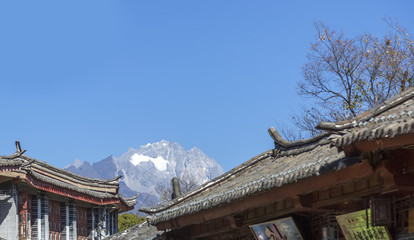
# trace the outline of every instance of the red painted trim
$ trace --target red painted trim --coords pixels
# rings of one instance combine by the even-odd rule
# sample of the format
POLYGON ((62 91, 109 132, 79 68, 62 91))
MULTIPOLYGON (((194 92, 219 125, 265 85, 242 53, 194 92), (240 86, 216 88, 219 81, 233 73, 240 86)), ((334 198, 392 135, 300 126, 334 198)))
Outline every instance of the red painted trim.
MULTIPOLYGON (((115 204, 119 206, 123 211, 128 211, 134 208, 129 207, 125 204, 119 199, 114 197, 104 199, 91 196, 87 194, 81 193, 71 190, 40 181, 31 176, 24 174, 25 178, 24 177, 25 182, 29 183, 32 187, 48 192, 49 192, 70 198, 98 205, 102 205, 115 204)), ((16 170, 20 169, 16 166, 10 166, 6 167, 0 167, 0 172, 15 172, 12 170, 16 170)), ((12 182, 16 183, 24 179, 18 179, 14 178, 12 182)))
POLYGON ((26 176, 25 180, 29 183, 34 187, 38 189, 67 197, 87 202, 99 205, 116 204, 118 204, 121 200, 114 198, 103 199, 91 196, 81 193, 77 192, 50 184, 34 179, 32 176, 26 175, 26 176))
POLYGON ((114 197, 105 199, 95 197, 85 194, 77 192, 50 184, 37 180, 30 176, 26 175, 26 180, 29 184, 38 189, 56 194, 70 198, 75 199, 82 201, 87 202, 98 205, 104 205, 115 204, 119 206, 123 211, 128 211, 133 209, 133 207, 130 207, 125 204, 120 200, 114 197))
MULTIPOLYGON (((133 209, 133 207, 130 207, 124 203, 118 198, 114 197, 104 199, 96 197, 91 196, 87 194, 81 193, 61 187, 56 186, 36 179, 28 174, 24 174, 26 179, 23 179, 33 187, 44 191, 49 192, 70 198, 98 205, 102 205, 115 204, 119 206, 123 211, 128 211, 133 209)), ((20 168, 17 166, 11 166, 7 167, 0 167, 0 172, 13 172, 13 170, 17 170, 20 168)), ((20 179, 13 179, 18 181, 20 179)))

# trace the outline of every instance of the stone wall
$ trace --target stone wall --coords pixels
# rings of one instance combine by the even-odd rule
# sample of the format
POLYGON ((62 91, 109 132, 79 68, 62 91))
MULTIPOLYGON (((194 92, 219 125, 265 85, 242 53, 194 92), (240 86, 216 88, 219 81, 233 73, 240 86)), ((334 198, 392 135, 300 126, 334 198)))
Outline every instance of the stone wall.
POLYGON ((13 240, 18 239, 18 224, 17 201, 17 193, 15 185, 14 186, 11 181, 0 184, 0 237, 9 240, 13 240))

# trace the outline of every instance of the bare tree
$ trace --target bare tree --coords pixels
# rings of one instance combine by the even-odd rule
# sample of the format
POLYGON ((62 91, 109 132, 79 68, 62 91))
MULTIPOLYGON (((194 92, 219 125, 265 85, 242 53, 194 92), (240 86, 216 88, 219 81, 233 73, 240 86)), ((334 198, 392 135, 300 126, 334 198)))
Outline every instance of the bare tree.
POLYGON ((165 181, 167 182, 159 182, 156 184, 154 189, 156 193, 157 193, 161 196, 160 197, 161 202, 164 202, 169 201, 171 196, 172 190, 171 186, 169 181, 165 181))
POLYGON ((316 105, 311 107, 308 107, 304 105, 300 105, 300 112, 298 113, 291 114, 291 125, 287 125, 277 124, 277 128, 285 140, 293 142, 304 138, 317 136, 322 133, 322 130, 316 129, 315 126, 321 121, 326 121, 330 119, 325 116, 329 115, 324 109, 316 105))
POLYGON ((324 24, 320 23, 315 25, 317 33, 317 41, 312 43, 310 51, 307 57, 308 61, 303 67, 303 72, 304 80, 299 82, 300 94, 317 99, 318 103, 325 108, 333 112, 333 117, 337 120, 346 118, 349 114, 356 117, 358 110, 362 108, 360 104, 360 96, 356 90, 358 87, 358 81, 362 76, 360 69, 364 61, 364 54, 369 45, 364 37, 358 37, 354 39, 347 39, 342 33, 338 34, 334 31, 330 31, 324 24), (339 111, 335 109, 339 102, 343 111, 339 111))
POLYGON ((293 121, 301 130, 306 132, 310 137, 320 133, 313 128, 319 120, 330 121, 338 121, 354 117, 366 110, 384 101, 394 95, 413 85, 414 67, 414 50, 412 38, 405 28, 396 23, 386 20, 391 30, 381 38, 365 33, 355 37, 349 38, 342 33, 338 33, 329 29, 322 23, 315 23, 316 39, 311 45, 310 51, 307 56, 307 61, 303 67, 303 80, 298 83, 300 95, 315 100, 315 105, 311 107, 302 107, 301 114, 293 115, 293 121))
MULTIPOLYGON (((199 184, 194 176, 190 174, 186 173, 184 173, 179 179, 180 187, 183 195, 184 194, 193 190, 199 186, 199 184)), ((166 182, 161 182, 157 183, 154 190, 160 195, 161 202, 164 203, 171 200, 172 191, 172 187, 170 181, 164 181, 166 182)))
POLYGON ((181 188, 182 194, 184 194, 193 190, 199 186, 199 185, 194 175, 191 175, 187 173, 185 174, 183 174, 183 175, 179 180, 181 188))

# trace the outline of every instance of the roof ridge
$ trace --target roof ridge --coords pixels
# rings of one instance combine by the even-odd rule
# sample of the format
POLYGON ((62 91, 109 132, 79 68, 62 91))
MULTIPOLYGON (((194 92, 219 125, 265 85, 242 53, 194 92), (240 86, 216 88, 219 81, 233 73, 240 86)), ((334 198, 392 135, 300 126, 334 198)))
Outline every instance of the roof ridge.
POLYGON ((119 180, 120 176, 115 177, 110 179, 102 179, 86 177, 70 172, 60 168, 58 168, 45 162, 41 161, 21 153, 16 152, 11 155, 7 156, 0 156, 0 159, 4 159, 15 160, 20 158, 21 159, 27 161, 32 161, 37 164, 43 167, 52 168, 53 170, 63 174, 65 174, 69 176, 78 180, 85 181, 89 181, 93 183, 108 184, 110 184, 110 182, 117 181, 119 180))
POLYGON ((328 131, 308 139, 299 140, 292 142, 288 141, 281 137, 281 136, 275 127, 270 127, 268 130, 269 135, 271 136, 274 141, 276 150, 282 148, 280 149, 286 150, 290 148, 299 147, 320 141, 322 139, 323 139, 329 135, 328 131))
POLYGON ((353 123, 357 121, 366 121, 376 116, 381 114, 390 109, 395 107, 412 98, 414 98, 414 87, 410 87, 410 88, 388 99, 383 103, 378 105, 354 118, 338 122, 327 122, 323 121, 319 122, 315 128, 322 130, 329 131, 338 131, 353 127, 353 123))
POLYGON ((167 203, 167 205, 154 208, 147 208, 143 207, 139 209, 139 211, 150 214, 157 213, 165 210, 170 208, 187 199, 202 192, 210 187, 218 184, 224 181, 254 164, 272 155, 273 153, 273 149, 265 152, 254 157, 250 159, 246 162, 219 176, 207 182, 198 188, 167 203))
MULTIPOLYGON (((319 175, 321 167, 337 160, 338 159, 319 158, 309 163, 298 166, 291 166, 281 172, 268 173, 256 179, 238 186, 233 187, 225 190, 223 192, 211 194, 201 199, 193 199, 177 206, 172 206, 161 211, 148 213, 151 214, 147 218, 152 225, 175 218, 179 216, 190 214, 224 204, 228 203, 231 201, 238 200, 244 197, 266 191, 272 188, 278 188, 290 183, 316 175, 319 175)), ((339 155, 341 158, 344 156, 343 152, 339 155)))

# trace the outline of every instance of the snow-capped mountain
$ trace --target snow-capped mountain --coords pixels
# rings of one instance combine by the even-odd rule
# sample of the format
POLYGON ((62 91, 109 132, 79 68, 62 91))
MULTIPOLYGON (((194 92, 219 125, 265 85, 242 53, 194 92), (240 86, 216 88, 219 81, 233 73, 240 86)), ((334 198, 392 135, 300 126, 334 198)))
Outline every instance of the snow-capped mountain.
POLYGON ((91 165, 87 162, 82 162, 77 159, 64 169, 80 175, 90 177, 107 179, 122 175, 120 192, 127 196, 135 192, 145 193, 141 195, 158 195, 154 189, 158 183, 169 184, 172 177, 177 177, 181 179, 190 178, 196 181, 200 185, 222 174, 224 169, 214 160, 210 158, 199 149, 195 147, 189 150, 184 150, 182 146, 177 143, 164 141, 151 144, 149 143, 137 149, 131 148, 119 157, 110 156, 102 160, 91 165))

